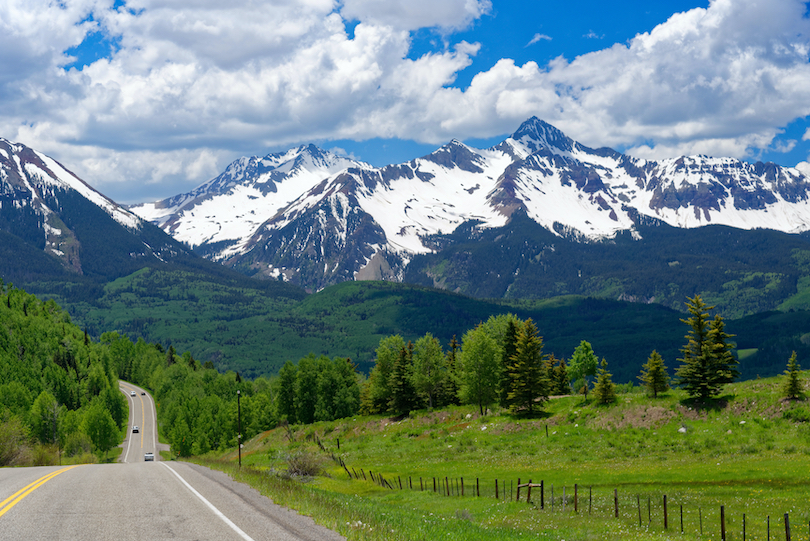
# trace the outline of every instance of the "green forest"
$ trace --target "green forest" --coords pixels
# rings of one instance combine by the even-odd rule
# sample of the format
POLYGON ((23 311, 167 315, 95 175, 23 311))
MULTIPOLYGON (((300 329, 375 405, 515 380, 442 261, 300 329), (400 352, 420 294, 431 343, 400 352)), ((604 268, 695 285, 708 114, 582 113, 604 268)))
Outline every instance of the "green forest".
MULTIPOLYGON (((118 378, 150 388, 158 404, 158 418, 162 437, 170 442, 175 456, 191 456, 235 446, 237 434, 237 390, 241 397, 242 434, 246 438, 277 426, 328 421, 365 413, 405 416, 416 410, 433 410, 450 405, 473 404, 483 413, 495 404, 517 416, 532 416, 542 413, 543 403, 551 396, 592 390, 600 401, 610 402, 617 389, 633 388, 633 382, 616 385, 600 350, 584 339, 564 356, 548 352, 538 322, 511 313, 492 315, 445 344, 429 332, 412 341, 394 333, 380 339, 367 377, 349 357, 308 354, 295 362, 287 361, 276 376, 248 379, 233 371, 219 372, 211 361, 199 362, 189 351, 179 354, 174 347, 132 339, 115 331, 105 332, 95 342, 53 301, 44 302, 10 285, 3 287, 0 308, 1 333, 0 396, 3 464, 53 463, 57 460, 103 460, 122 437, 127 423, 126 402, 117 385, 118 378)), ((731 354, 731 335, 725 332, 719 314, 709 323, 710 308, 697 297, 689 305, 701 322, 688 333, 720 337, 721 346, 712 346, 724 363, 725 376, 712 380, 706 393, 701 378, 709 378, 705 370, 695 379, 683 370, 678 380, 702 399, 711 397, 721 385, 738 377, 737 360, 731 354)), ((693 356, 706 361, 702 343, 690 349, 688 343, 682 350, 685 367, 693 356)), ((680 323, 674 331, 683 336, 689 329, 680 323)), ((634 368, 634 378, 643 371, 641 361, 634 368)))

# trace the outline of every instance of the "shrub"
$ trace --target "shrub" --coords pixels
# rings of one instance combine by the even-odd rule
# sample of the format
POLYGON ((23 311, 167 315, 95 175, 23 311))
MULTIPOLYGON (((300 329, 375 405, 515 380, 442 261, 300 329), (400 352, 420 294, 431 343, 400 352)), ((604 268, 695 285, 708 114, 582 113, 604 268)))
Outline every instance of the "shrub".
POLYGON ((323 458, 311 453, 302 451, 289 455, 286 460, 287 466, 287 473, 291 476, 313 477, 318 475, 323 469, 323 458))

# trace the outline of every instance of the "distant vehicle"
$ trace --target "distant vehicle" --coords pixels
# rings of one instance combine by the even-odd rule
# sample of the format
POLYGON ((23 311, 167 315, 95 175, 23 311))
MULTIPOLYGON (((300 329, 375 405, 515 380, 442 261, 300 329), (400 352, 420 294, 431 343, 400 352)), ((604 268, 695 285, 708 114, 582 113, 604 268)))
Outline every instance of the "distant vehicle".
POLYGON ((133 426, 132 432, 135 433, 139 433, 139 427, 137 426, 133 426))
POLYGON ((148 452, 144 454, 144 461, 154 461, 154 455, 152 452, 148 452))
POLYGON ((141 395, 145 395, 144 396, 147 394, 143 391, 142 390, 141 395))
POLYGON ((136 392, 135 391, 131 391, 131 396, 134 396, 132 397, 136 396, 136 392))

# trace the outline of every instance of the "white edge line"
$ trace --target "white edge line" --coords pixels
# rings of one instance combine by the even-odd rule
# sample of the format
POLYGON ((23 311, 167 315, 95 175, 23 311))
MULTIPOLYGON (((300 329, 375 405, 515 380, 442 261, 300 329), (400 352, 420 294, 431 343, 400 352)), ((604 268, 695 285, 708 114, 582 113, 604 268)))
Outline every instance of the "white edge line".
POLYGON ((169 469, 183 484, 207 506, 223 521, 241 537, 246 541, 255 541, 237 526, 196 490, 172 468, 164 462, 160 463, 169 469))
MULTIPOLYGON (((132 407, 129 408, 128 422, 127 431, 128 432, 127 439, 127 447, 126 452, 124 455, 124 463, 128 463, 128 457, 131 445, 131 426, 134 421, 134 402, 132 402, 132 407), (133 417, 131 423, 129 417, 133 417)), ((129 401, 132 397, 125 391, 125 385, 120 385, 119 388, 129 401)), ((118 384, 121 384, 120 379, 118 384)))

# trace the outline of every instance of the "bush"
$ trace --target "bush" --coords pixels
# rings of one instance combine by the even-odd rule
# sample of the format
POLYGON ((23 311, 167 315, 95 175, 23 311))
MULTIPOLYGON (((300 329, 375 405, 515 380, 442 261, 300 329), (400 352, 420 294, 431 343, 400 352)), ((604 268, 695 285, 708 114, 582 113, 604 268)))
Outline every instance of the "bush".
POLYGON ((323 458, 309 452, 303 451, 289 455, 286 460, 287 464, 287 473, 292 476, 315 477, 323 470, 323 458))

